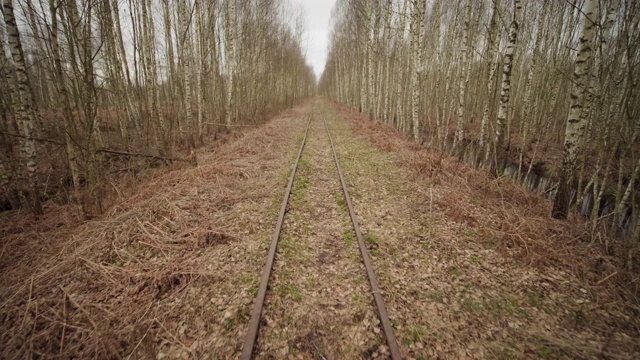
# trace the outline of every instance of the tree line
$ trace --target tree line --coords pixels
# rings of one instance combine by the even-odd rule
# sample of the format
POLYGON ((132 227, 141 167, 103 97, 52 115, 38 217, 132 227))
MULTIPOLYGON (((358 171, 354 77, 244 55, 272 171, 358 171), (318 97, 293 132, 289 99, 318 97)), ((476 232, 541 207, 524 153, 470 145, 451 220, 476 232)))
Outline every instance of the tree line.
POLYGON ((638 96, 640 53, 640 2, 631 0, 532 1, 510 0, 460 0, 354 1, 338 0, 333 16, 334 20, 327 64, 319 85, 321 93, 396 127, 400 131, 427 145, 454 153, 473 150, 475 162, 501 175, 506 167, 515 167, 516 177, 524 181, 537 171, 558 181, 552 216, 566 219, 571 205, 586 207, 595 225, 605 217, 613 228, 627 226, 636 245, 640 236, 640 221, 628 215, 638 208, 638 174, 640 170, 640 102, 638 96))
POLYGON ((196 147, 218 130, 230 129, 244 119, 254 119, 283 109, 315 91, 315 76, 306 62, 301 48, 302 34, 300 20, 284 0, 27 0, 21 1, 1 0, 4 23, 0 23, 0 37, 2 43, 0 94, 0 196, 13 208, 28 208, 41 214, 47 167, 56 167, 63 175, 59 181, 68 184, 72 190, 69 198, 80 205, 84 213, 103 212, 102 191, 109 181, 103 169, 107 160, 105 153, 139 155, 162 159, 169 158, 177 151, 196 147))

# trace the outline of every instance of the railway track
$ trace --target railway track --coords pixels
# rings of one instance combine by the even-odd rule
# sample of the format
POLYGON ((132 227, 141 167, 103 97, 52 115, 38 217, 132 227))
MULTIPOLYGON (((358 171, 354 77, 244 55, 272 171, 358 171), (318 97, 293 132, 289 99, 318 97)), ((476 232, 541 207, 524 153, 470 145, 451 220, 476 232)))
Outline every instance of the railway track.
MULTIPOLYGON (((268 253, 266 263, 263 269, 247 332, 244 341, 240 359, 245 360, 251 360, 258 335, 262 317, 263 309, 268 288, 269 281, 272 271, 279 240, 290 197, 300 160, 303 154, 310 126, 314 118, 310 116, 293 166, 288 181, 268 253)), ((355 233, 362 260, 364 264, 379 319, 392 360, 401 359, 400 353, 382 296, 369 254, 359 227, 359 222, 349 195, 344 175, 342 171, 335 147, 329 128, 323 118, 324 127, 329 140, 334 161, 338 174, 341 186, 353 229, 355 233)))

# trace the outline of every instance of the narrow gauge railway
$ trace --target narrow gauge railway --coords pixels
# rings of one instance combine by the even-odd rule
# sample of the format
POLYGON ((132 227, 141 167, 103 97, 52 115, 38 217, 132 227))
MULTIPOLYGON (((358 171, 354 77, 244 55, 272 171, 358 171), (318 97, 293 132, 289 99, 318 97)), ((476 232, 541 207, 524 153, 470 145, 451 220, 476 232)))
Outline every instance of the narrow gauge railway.
MULTIPOLYGON (((240 359, 245 360, 251 360, 253 353, 261 322, 264 304, 268 289, 268 284, 272 271, 279 240, 291 193, 298 168, 305 146, 310 125, 314 118, 310 114, 301 143, 290 174, 268 253, 266 263, 263 269, 247 332, 244 341, 240 359)), ((369 254, 359 227, 359 223, 349 195, 345 179, 328 125, 323 121, 325 130, 328 137, 334 162, 337 170, 345 201, 358 244, 361 256, 366 272, 376 309, 389 351, 392 360, 402 359, 394 334, 391 322, 388 315, 369 254)))

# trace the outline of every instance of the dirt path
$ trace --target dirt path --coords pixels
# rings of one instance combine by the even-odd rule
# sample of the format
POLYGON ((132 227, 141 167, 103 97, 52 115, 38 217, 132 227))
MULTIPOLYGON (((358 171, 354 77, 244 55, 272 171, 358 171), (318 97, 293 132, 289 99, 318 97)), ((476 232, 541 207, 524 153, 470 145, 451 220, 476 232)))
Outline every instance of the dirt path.
POLYGON ((323 122, 324 114, 315 110, 313 116, 306 146, 300 161, 278 250, 263 315, 263 325, 260 331, 256 353, 258 358, 341 359, 376 358, 385 358, 388 351, 383 339, 366 275, 349 218, 323 122))

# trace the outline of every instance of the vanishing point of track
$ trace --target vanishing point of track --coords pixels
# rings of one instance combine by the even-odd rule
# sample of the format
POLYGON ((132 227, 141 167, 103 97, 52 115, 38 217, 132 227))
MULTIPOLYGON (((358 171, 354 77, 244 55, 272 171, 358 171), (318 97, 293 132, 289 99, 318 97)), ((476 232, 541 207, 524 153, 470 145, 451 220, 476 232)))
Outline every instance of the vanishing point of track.
MULTIPOLYGON (((278 243, 288 203, 299 162, 304 149, 311 120, 311 116, 307 123, 305 130, 288 182, 278 217, 275 230, 273 234, 265 266, 263 270, 247 333, 243 345, 241 356, 241 360, 250 360, 252 356, 259 329, 263 307, 268 287, 268 283, 272 270, 278 243)), ((393 360, 401 359, 400 353, 382 296, 369 254, 359 227, 359 223, 348 192, 346 182, 339 161, 331 134, 325 120, 324 125, 329 139, 332 152, 350 217, 367 274, 377 311, 391 356, 393 360)))

